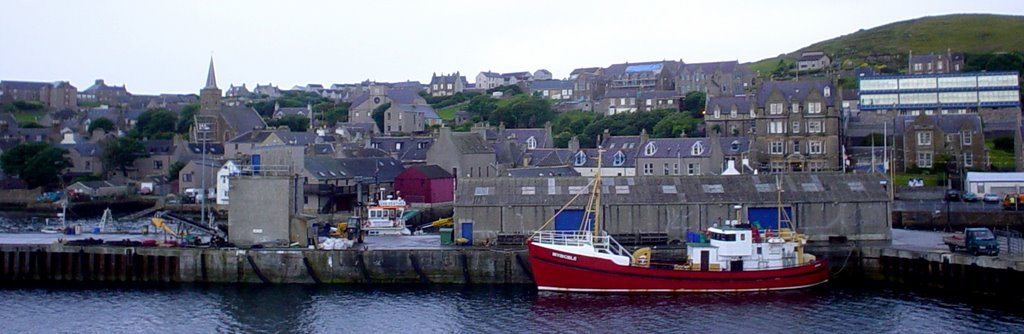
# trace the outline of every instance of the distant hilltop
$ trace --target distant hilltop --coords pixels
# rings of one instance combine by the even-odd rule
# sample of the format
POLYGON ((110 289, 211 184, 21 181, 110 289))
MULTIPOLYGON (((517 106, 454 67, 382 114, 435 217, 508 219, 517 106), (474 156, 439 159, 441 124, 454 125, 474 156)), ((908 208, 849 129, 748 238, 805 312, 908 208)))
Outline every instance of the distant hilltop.
POLYGON ((951 15, 925 17, 892 23, 866 30, 861 30, 829 40, 821 41, 789 53, 747 64, 753 70, 759 70, 763 73, 771 70, 782 60, 788 63, 796 60, 803 52, 814 51, 823 51, 835 60, 840 60, 849 65, 857 65, 864 62, 871 63, 880 56, 891 55, 907 56, 912 50, 914 54, 939 53, 949 50, 966 53, 982 53, 1024 51, 1024 39, 1020 38, 1024 33, 1024 16, 995 15, 987 14, 955 14, 951 15))

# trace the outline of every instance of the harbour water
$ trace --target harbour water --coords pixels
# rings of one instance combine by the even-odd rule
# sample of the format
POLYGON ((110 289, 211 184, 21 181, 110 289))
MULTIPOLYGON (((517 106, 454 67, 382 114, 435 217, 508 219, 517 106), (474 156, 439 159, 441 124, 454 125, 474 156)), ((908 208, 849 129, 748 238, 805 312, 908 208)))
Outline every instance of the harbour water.
POLYGON ((1017 333, 1024 332, 1024 311, 1018 303, 979 297, 949 296, 879 287, 857 287, 832 284, 800 291, 741 294, 633 295, 590 295, 539 293, 527 286, 403 286, 377 287, 355 286, 235 286, 231 285, 155 287, 0 287, 0 322, 7 333, 108 333, 143 332, 194 333, 531 333, 674 333, 697 332, 730 333, 1017 333))

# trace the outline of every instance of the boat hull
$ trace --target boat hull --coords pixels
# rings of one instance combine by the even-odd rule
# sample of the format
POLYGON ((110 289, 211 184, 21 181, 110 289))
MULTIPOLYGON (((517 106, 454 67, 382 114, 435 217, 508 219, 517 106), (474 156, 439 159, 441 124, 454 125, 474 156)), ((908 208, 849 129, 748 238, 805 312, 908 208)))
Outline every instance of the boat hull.
POLYGON ((572 253, 545 247, 545 245, 529 242, 528 248, 533 276, 539 290, 573 292, 732 292, 780 290, 804 288, 827 282, 829 277, 829 267, 826 260, 819 260, 800 266, 766 270, 726 271, 705 271, 675 270, 668 268, 648 268, 618 265, 607 259, 572 253))

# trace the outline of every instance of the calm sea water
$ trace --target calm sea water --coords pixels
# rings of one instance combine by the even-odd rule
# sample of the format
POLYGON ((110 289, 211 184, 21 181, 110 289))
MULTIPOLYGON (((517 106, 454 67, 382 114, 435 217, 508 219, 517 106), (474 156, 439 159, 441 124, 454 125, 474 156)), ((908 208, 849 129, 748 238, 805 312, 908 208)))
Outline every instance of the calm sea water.
POLYGON ((797 291, 742 294, 651 295, 589 295, 540 293, 523 286, 444 287, 274 286, 185 286, 160 288, 48 287, 0 288, 0 333, 119 333, 132 332, 195 333, 591 333, 683 333, 690 332, 743 333, 935 333, 1024 332, 1024 310, 1015 303, 1000 303, 984 298, 947 297, 921 292, 907 292, 884 288, 847 287, 830 284, 823 287, 797 291))

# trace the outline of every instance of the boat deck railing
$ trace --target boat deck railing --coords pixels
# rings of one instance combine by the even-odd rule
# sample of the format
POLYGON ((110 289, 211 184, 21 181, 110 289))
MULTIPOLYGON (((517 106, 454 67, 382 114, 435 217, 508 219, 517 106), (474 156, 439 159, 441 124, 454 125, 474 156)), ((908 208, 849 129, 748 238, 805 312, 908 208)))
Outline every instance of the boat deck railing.
POLYGON ((596 236, 591 231, 538 231, 533 238, 534 241, 541 244, 571 246, 579 246, 592 245, 596 251, 617 255, 626 256, 632 258, 630 252, 616 241, 611 236, 604 232, 596 236))

